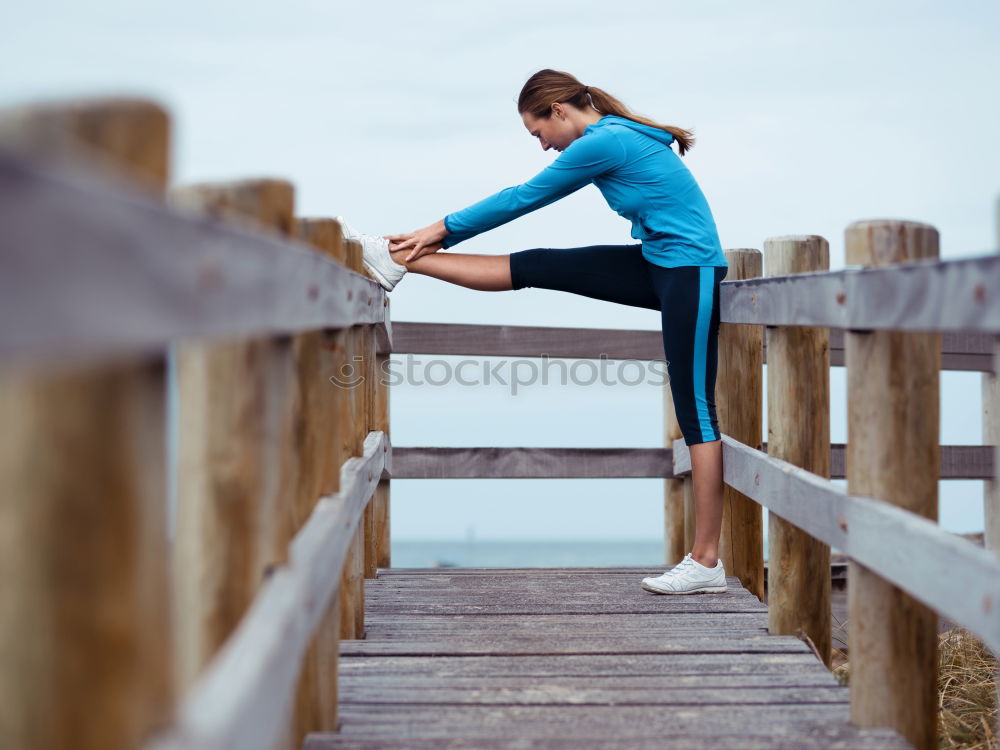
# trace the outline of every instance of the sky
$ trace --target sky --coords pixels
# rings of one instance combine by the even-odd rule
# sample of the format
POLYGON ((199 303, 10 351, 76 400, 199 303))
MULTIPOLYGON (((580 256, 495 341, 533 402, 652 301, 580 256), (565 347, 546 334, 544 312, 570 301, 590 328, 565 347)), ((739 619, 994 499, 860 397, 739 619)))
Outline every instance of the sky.
MULTIPOLYGON (((995 253, 1000 154, 995 137, 1000 116, 1000 3, 985 0, 947 4, 931 2, 631 2, 618 8, 606 2, 384 3, 95 0, 89 3, 38 1, 6 6, 0 16, 0 107, 74 96, 130 95, 154 98, 173 115, 172 184, 266 176, 292 181, 300 216, 344 216, 364 232, 389 233, 419 228, 505 187, 526 181, 552 159, 525 130, 515 108, 523 80, 542 67, 561 69, 612 93, 638 112, 694 131, 698 143, 684 159, 710 202, 724 248, 761 248, 769 235, 818 234, 829 239, 832 270, 843 267, 843 229, 852 221, 876 218, 915 219, 938 227, 944 259, 995 253)), ((662 386, 531 385, 514 394, 502 386, 404 385, 393 388, 391 434, 394 445, 485 445, 658 447, 662 445, 662 386)), ((398 538, 655 538, 663 532, 661 480, 397 480, 393 487, 393 533, 398 538)), ((496 324, 659 329, 658 313, 551 291, 476 292, 411 274, 391 294, 393 320, 496 324)), ((630 242, 629 228, 592 186, 534 213, 461 244, 454 251, 499 254, 530 248, 630 242)), ((942 373, 942 444, 981 444, 980 373, 942 373)), ((941 523, 955 531, 982 529, 982 483, 941 483, 941 523)), ((846 441, 844 370, 831 370, 832 442, 846 441)))

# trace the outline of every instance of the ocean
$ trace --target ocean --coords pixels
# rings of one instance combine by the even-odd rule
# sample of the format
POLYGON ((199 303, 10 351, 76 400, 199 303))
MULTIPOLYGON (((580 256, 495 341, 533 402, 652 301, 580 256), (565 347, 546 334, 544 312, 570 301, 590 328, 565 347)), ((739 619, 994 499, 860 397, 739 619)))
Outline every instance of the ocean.
POLYGON ((392 566, 404 568, 445 567, 579 567, 649 566, 654 571, 664 565, 664 545, 662 539, 640 540, 437 540, 393 540, 391 544, 392 566))

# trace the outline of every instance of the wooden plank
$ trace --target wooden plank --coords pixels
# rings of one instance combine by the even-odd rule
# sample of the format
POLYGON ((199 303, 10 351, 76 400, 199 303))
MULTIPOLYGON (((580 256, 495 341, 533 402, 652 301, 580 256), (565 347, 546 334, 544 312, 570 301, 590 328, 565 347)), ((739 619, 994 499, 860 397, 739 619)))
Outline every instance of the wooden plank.
MULTIPOLYGON (((354 696, 374 685, 393 688, 410 689, 445 687, 460 690, 509 690, 517 688, 550 687, 566 691, 619 689, 625 691, 669 690, 678 692, 695 689, 705 690, 712 689, 722 693, 727 690, 772 688, 779 689, 825 688, 840 687, 836 678, 823 668, 815 671, 756 674, 695 675, 690 674, 575 676, 554 675, 525 677, 506 675, 447 675, 429 670, 425 673, 391 675, 384 673, 372 676, 367 671, 356 670, 345 673, 343 682, 345 693, 353 697, 350 702, 380 702, 375 700, 355 700, 354 696)), ((576 702, 568 691, 563 702, 576 702)), ((843 689, 837 701, 848 699, 843 689)), ((728 703, 731 696, 722 695, 720 699, 728 703)))
POLYGON ((290 713, 303 656, 311 637, 337 592, 340 570, 344 564, 347 549, 384 467, 384 433, 369 433, 363 457, 348 459, 341 469, 339 493, 322 498, 304 528, 294 537, 289 562, 272 573, 236 630, 185 697, 173 728, 148 746, 150 750, 182 750, 236 747, 246 750, 272 750, 277 739, 282 736, 290 713))
MULTIPOLYGON (((1000 255, 987 255, 953 260, 921 259, 909 255, 906 262, 897 262, 877 268, 857 268, 821 273, 806 273, 767 279, 724 282, 721 298, 722 321, 745 324, 821 326, 854 330, 945 331, 992 333, 1000 332, 1000 298, 987 292, 1000 287, 1000 255)), ((876 237, 875 242, 888 242, 889 234, 876 237)))
POLYGON ((459 448, 435 447, 401 447, 395 449, 393 472, 393 478, 544 478, 599 477, 668 477, 672 475, 672 455, 670 449, 608 448, 535 448, 481 447, 459 448))
POLYGON ((830 674, 812 653, 702 654, 678 653, 674 654, 574 654, 552 655, 439 656, 393 657, 386 656, 346 657, 341 661, 341 672, 346 680, 353 674, 379 676, 458 678, 476 679, 505 676, 520 679, 534 679, 556 677, 658 677, 691 676, 726 679, 739 675, 830 674))
POLYGON ((567 627, 579 627, 595 633, 603 631, 620 633, 637 632, 655 633, 661 631, 668 633, 684 630, 698 630, 708 628, 751 628, 767 630, 767 619, 762 613, 697 614, 688 613, 682 614, 666 613, 635 615, 625 618, 612 615, 587 614, 571 615, 539 615, 529 618, 499 615, 487 618, 471 615, 390 617, 382 615, 373 615, 367 618, 366 626, 373 636, 381 636, 386 633, 423 632, 445 632, 460 631, 465 634, 483 633, 488 634, 501 629, 509 633, 522 632, 560 632, 567 627))
MULTIPOLYGON (((392 476, 397 479, 460 478, 669 478, 674 476, 672 448, 610 448, 448 447, 406 447, 394 447, 395 463, 392 476)), ((994 457, 991 444, 973 445, 941 446, 940 475, 942 479, 988 479, 994 477, 994 457)), ((846 479, 845 444, 831 444, 830 478, 846 479)), ((767 453, 766 441, 760 449, 767 453)), ((683 478, 683 471, 676 475, 683 478)))
MULTIPOLYGON (((847 556, 881 572, 882 576, 946 617, 976 633, 991 649, 1000 650, 1000 624, 994 609, 1000 601, 1000 563, 993 554, 915 514, 872 498, 849 495, 845 489, 790 464, 723 437, 725 481, 768 509, 782 516, 814 537, 839 549, 847 556), (941 570, 939 560, 949 560, 947 573, 941 570), (961 587, 954 586, 954 580, 964 581, 961 587)), ((686 464, 683 441, 676 441, 674 447, 678 471, 686 464)))
POLYGON ((305 244, 235 228, 181 213, 152 198, 134 195, 98 179, 54 172, 6 152, 0 152, 0 226, 4 227, 2 258, 5 271, 0 276, 0 360, 27 367, 30 363, 70 361, 127 352, 158 351, 177 339, 193 337, 218 339, 350 326, 359 323, 385 323, 384 289, 376 283, 315 252, 305 244))
MULTIPOLYGON (((490 356, 554 357, 656 360, 663 360, 662 335, 656 330, 586 329, 554 327, 476 325, 468 324, 395 322, 393 328, 395 353, 490 356)), ((942 369, 951 370, 992 371, 992 335, 988 333, 957 331, 944 331, 942 337, 942 369)), ((844 328, 830 327, 831 366, 844 366, 844 328)), ((737 282, 723 282, 720 293, 724 305, 731 285, 737 282)), ((767 355, 764 347, 764 363, 767 355)))
MULTIPOLYGON (((385 706, 377 704, 351 704, 343 706, 341 732, 344 737, 359 736, 372 739, 417 736, 440 739, 490 737, 517 727, 518 736, 542 738, 577 737, 603 738, 613 743, 620 738, 689 735, 713 746, 716 737, 766 738, 777 741, 783 738, 811 738, 815 743, 811 747, 828 747, 820 742, 831 737, 858 736, 859 730, 850 726, 847 706, 843 704, 802 704, 734 706, 728 705, 689 706, 656 711, 641 706, 506 706, 438 705, 431 714, 422 706, 396 704, 392 711, 392 721, 387 721, 385 706)), ((892 738, 886 732, 881 737, 892 738)))
POLYGON ((590 358, 663 360, 662 334, 657 330, 629 330, 524 326, 423 323, 397 321, 394 325, 394 352, 401 353, 482 356, 511 356, 534 357, 545 355, 552 358, 590 358))
POLYGON ((801 640, 790 636, 771 636, 765 633, 746 634, 737 632, 727 635, 722 631, 704 636, 679 635, 674 637, 622 635, 590 636, 570 631, 565 639, 541 639, 536 635, 495 635, 488 639, 474 637, 470 640, 451 634, 435 638, 429 636, 392 639, 342 641, 340 649, 341 657, 354 656, 487 655, 587 653, 644 654, 688 653, 813 653, 801 640))
MULTIPOLYGON (((799 736, 770 737, 711 736, 674 733, 664 736, 613 738, 613 747, 617 750, 686 750, 704 745, 710 739, 713 750, 821 750, 903 750, 911 747, 904 740, 879 730, 845 731, 838 737, 833 735, 834 730, 824 730, 816 736, 806 733, 799 736)), ((444 747, 454 750, 606 750, 609 746, 609 738, 600 737, 542 738, 513 739, 501 737, 452 738, 445 741, 438 739, 394 739, 388 738, 364 739, 334 735, 317 734, 310 737, 302 750, 437 750, 444 747)))
MULTIPOLYGON (((166 369, 164 348, 157 347, 112 363, 86 363, 38 374, 3 367, 0 377, 0 661, 0 748, 119 750, 136 747, 148 733, 169 719, 174 693, 167 534, 165 445, 166 369)), ((122 176, 120 191, 162 193, 168 178, 170 118, 161 106, 145 100, 94 100, 26 109, 0 127, 0 139, 47 152, 50 158, 65 159, 82 145, 122 176)), ((51 215, 46 226, 23 221, 19 213, 34 206, 30 192, 8 203, 8 157, 0 159, 0 342, 12 332, 29 350, 45 348, 50 335, 73 337, 73 330, 54 332, 43 290, 52 279, 71 296, 77 286, 115 284, 113 266, 90 266, 76 254, 80 243, 48 242, 61 228, 51 215), (41 288, 24 282, 22 261, 42 272, 41 288), (43 248, 40 259, 21 256, 43 248)), ((152 263, 166 262, 171 249, 162 243, 152 263)))
POLYGON ((556 705, 639 705, 658 706, 772 704, 811 704, 818 703, 849 704, 848 694, 839 686, 774 687, 740 688, 729 686, 706 687, 694 686, 679 688, 662 684, 646 688, 628 688, 613 683, 600 688, 592 685, 567 686, 535 683, 529 686, 521 684, 504 687, 489 685, 454 685, 420 684, 404 685, 388 682, 384 684, 361 684, 345 683, 342 693, 343 703, 398 704, 556 705))

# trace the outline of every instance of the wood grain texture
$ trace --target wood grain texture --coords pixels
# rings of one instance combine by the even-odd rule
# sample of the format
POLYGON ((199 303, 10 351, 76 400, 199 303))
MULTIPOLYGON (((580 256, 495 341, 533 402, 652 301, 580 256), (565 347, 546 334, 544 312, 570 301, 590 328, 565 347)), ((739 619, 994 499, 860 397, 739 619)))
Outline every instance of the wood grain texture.
MULTIPOLYGON (((177 351, 179 401, 177 482, 178 501, 174 583, 177 594, 179 677, 188 687, 240 622, 268 571, 285 561, 297 511, 296 488, 289 449, 293 444, 297 373, 290 337, 251 339, 221 343, 184 343, 177 351)), ((273 179, 222 184, 194 185, 173 190, 171 200, 193 212, 199 205, 206 216, 276 233, 294 232, 294 189, 287 183, 273 179)))
MULTIPOLYGON (((554 327, 508 326, 439 323, 397 322, 393 325, 394 353, 484 356, 556 357, 663 360, 662 333, 651 330, 585 329, 554 327)), ((980 332, 944 331, 942 335, 942 369, 952 370, 993 371, 992 334, 980 332)), ((843 328, 830 327, 831 366, 844 366, 843 328)), ((724 302, 730 293, 730 284, 758 283, 755 279, 744 282, 722 282, 719 298, 724 302)), ((796 319, 791 325, 803 325, 802 319, 796 319)), ((771 279, 760 279, 760 283, 770 283, 771 279)), ((722 322, 739 322, 729 320, 723 315, 722 322)))
POLYGON ((398 447, 393 450, 393 478, 521 478, 600 477, 668 477, 672 475, 671 449, 483 447, 398 447))
MULTIPOLYGON (((299 398, 296 405, 296 446, 299 459, 295 526, 297 530, 306 523, 320 497, 339 491, 339 468, 348 457, 340 455, 335 429, 338 419, 337 387, 328 378, 336 367, 330 352, 333 332, 328 329, 304 333, 295 338, 299 398)), ((303 661, 297 692, 292 747, 300 747, 310 732, 336 729, 337 702, 337 662, 339 651, 339 603, 335 600, 328 607, 313 636, 303 661)), ((339 222, 323 218, 300 218, 297 222, 298 237, 332 259, 338 260, 343 239, 339 222)))
POLYGON ((367 581, 368 638, 341 644, 342 721, 339 733, 314 733, 305 745, 312 750, 346 747, 481 747, 528 748, 655 747, 906 748, 899 735, 883 730, 859 730, 849 724, 848 689, 842 688, 800 639, 766 635, 767 609, 732 578, 727 594, 696 597, 655 596, 640 589, 638 569, 545 570, 380 572, 377 579, 367 581), (519 608, 532 601, 533 614, 501 614, 470 607, 468 597, 478 591, 497 604, 519 608), (450 615, 428 615, 400 609, 398 594, 417 607, 429 597, 453 605, 450 615), (603 592, 585 611, 567 614, 567 603, 594 591, 603 592), (718 612, 710 605, 717 600, 749 602, 746 612, 718 612), (645 600, 652 608, 638 615, 636 603, 645 600))
MULTIPOLYGON (((5 270, 0 276, 0 359, 7 365, 35 368, 161 351, 176 340, 193 337, 220 340, 366 323, 384 324, 386 295, 379 285, 312 250, 308 245, 276 235, 230 227, 214 220, 168 208, 162 198, 136 194, 134 188, 75 173, 61 173, 0 150, 0 222, 6 240, 0 248, 5 270)), ((386 343, 392 332, 379 330, 386 343)))
MULTIPOLYGON (((940 334, 891 331, 848 332, 845 341, 848 376, 848 492, 873 497, 936 522, 939 455, 939 398, 940 334)), ((937 624, 935 612, 881 576, 880 570, 853 561, 849 570, 848 592, 850 629, 852 721, 860 726, 889 726, 903 733, 918 750, 929 750, 937 745, 937 624)), ((877 267, 939 256, 939 233, 931 226, 911 222, 871 221, 850 224, 845 233, 847 263, 877 267)))
MULTIPOLYGON (((342 356, 340 387, 344 406, 339 428, 344 454, 350 456, 358 456, 367 430, 369 413, 368 394, 370 387, 369 356, 374 356, 367 345, 368 334, 362 326, 354 326, 342 333, 338 340, 338 349, 342 356)), ((365 552, 369 513, 366 504, 362 520, 353 537, 341 575, 340 597, 341 639, 364 638, 364 578, 365 552)), ((357 241, 345 240, 342 244, 345 266, 359 274, 363 271, 362 248, 357 241)))
MULTIPOLYGON (((0 374, 0 654, 0 747, 123 750, 136 747, 170 716, 174 692, 166 519, 165 426, 165 353, 161 347, 112 362, 93 360, 31 373, 6 366, 0 374)), ((170 119, 161 106, 142 100, 92 100, 7 111, 0 126, 0 142, 59 164, 114 173, 120 191, 162 198, 169 159, 170 119)), ((14 231, 0 218, 4 240, 0 245, 0 306, 34 300, 40 289, 21 285, 19 254, 46 242, 46 229, 14 231)), ((82 266, 70 244, 46 246, 43 272, 68 286, 80 280, 74 273, 103 278, 107 268, 82 266)), ((43 347, 52 320, 42 307, 0 314, 0 328, 19 329, 30 345, 43 347)), ((33 200, 22 193, 22 202, 0 200, 0 213, 15 215, 33 200)), ((58 225, 57 215, 48 215, 48 224, 58 225)))
MULTIPOLYGON (((375 569, 391 567, 391 546, 390 505, 391 487, 389 477, 380 481, 373 500, 375 517, 375 569)), ((379 354, 376 359, 376 371, 378 379, 376 386, 375 403, 375 420, 371 429, 383 432, 391 439, 390 428, 390 390, 387 377, 389 362, 389 354, 379 354)))
MULTIPOLYGON (((798 327, 766 328, 766 338, 770 356, 767 391, 768 417, 768 453, 822 477, 830 477, 830 439, 829 332, 826 328, 798 327)), ((791 635, 803 633, 811 639, 828 668, 832 659, 830 547, 774 513, 769 513, 768 585, 769 633, 791 635)), ((829 244, 824 238, 815 235, 772 238, 764 242, 764 263, 769 277, 829 270, 829 244)))
MULTIPOLYGON (((995 373, 1000 371, 1000 337, 995 343, 995 353, 998 369, 991 373, 983 373, 982 378, 982 446, 993 446, 991 450, 997 463, 1000 463, 998 451, 1000 451, 1000 377, 995 373)), ((1000 557, 1000 481, 992 471, 984 483, 983 493, 984 507, 984 534, 986 547, 996 552, 1000 557)))
MULTIPOLYGON (((723 436, 725 482, 815 537, 842 551, 847 557, 879 572, 882 576, 949 619, 975 632, 991 649, 1000 650, 1000 621, 994 615, 994 603, 1000 600, 1000 563, 994 554, 941 527, 925 517, 877 499, 848 494, 845 488, 723 436), (949 560, 947 569, 942 568, 939 560, 949 560), (955 587, 954 580, 963 580, 963 586, 955 587)), ((675 454, 680 466, 688 459, 683 441, 675 442, 675 454)))
MULTIPOLYGON (((763 331, 761 326, 722 323, 719 332, 718 372, 716 398, 719 427, 721 432, 754 447, 760 446, 763 438, 763 331)), ((738 577, 746 589, 764 600, 763 546, 763 525, 761 507, 727 485, 724 490, 724 511, 719 553, 727 572, 738 577)), ((737 280, 759 277, 763 272, 762 253, 754 249, 726 250, 729 269, 726 279, 737 280)))
MULTIPOLYGON (((902 257, 893 262, 891 269, 879 261, 870 265, 879 267, 851 268, 840 271, 804 274, 723 284, 722 321, 747 324, 820 326, 854 330, 949 331, 992 334, 1000 330, 1000 297, 986 293, 1000 286, 1000 255, 987 255, 946 261, 936 258, 902 257)), ((888 243, 889 233, 875 240, 888 243)), ((849 266, 868 266, 848 261, 849 266)), ((871 226, 876 222, 859 222, 851 227, 865 223, 871 226)))
POLYGON ((242 750, 271 750, 284 736, 294 708, 294 699, 306 649, 322 620, 329 619, 329 606, 336 601, 340 570, 345 565, 348 549, 384 468, 386 439, 383 433, 370 433, 365 441, 362 456, 349 458, 340 470, 340 491, 319 501, 310 518, 293 540, 288 561, 270 575, 236 631, 186 694, 173 727, 148 746, 149 750, 206 750, 223 747, 238 747, 242 750))
MULTIPOLYGON (((669 565, 674 565, 680 562, 691 548, 685 536, 686 512, 684 478, 664 478, 664 548, 665 562, 669 565)), ((672 446, 674 441, 683 437, 676 415, 668 383, 663 391, 664 437, 664 460, 669 454, 670 474, 672 474, 672 446)), ((667 464, 665 459, 663 463, 665 469, 667 464)))

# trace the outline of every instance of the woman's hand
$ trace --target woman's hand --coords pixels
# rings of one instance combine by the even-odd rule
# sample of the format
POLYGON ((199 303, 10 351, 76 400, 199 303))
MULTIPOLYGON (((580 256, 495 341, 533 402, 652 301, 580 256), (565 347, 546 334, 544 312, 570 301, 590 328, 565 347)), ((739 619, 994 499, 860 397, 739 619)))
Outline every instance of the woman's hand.
POLYGON ((385 236, 390 242, 389 251, 410 249, 410 254, 404 259, 408 262, 430 253, 435 252, 441 248, 441 241, 448 235, 443 219, 427 227, 413 232, 385 236))

